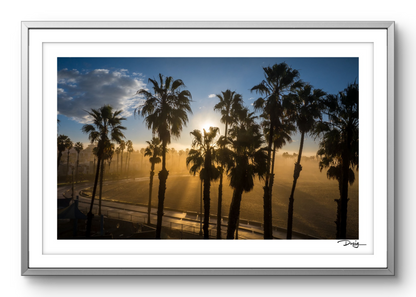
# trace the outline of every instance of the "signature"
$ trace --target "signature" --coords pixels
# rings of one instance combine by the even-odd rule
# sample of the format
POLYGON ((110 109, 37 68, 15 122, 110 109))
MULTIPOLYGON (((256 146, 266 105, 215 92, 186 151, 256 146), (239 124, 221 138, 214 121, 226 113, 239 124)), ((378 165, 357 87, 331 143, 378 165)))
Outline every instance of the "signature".
POLYGON ((358 248, 360 246, 364 246, 367 244, 361 244, 356 240, 352 241, 348 240, 340 240, 336 243, 344 243, 343 247, 344 246, 346 246, 350 245, 354 248, 358 248))

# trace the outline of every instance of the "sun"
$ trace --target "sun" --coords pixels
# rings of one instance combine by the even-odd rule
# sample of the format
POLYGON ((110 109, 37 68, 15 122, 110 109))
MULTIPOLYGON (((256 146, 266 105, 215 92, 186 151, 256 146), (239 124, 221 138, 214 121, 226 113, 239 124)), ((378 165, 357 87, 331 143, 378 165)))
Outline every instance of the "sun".
POLYGON ((204 131, 202 130, 206 129, 204 130, 208 132, 210 127, 216 127, 216 125, 209 121, 207 121, 203 123, 201 127, 201 131, 204 131))

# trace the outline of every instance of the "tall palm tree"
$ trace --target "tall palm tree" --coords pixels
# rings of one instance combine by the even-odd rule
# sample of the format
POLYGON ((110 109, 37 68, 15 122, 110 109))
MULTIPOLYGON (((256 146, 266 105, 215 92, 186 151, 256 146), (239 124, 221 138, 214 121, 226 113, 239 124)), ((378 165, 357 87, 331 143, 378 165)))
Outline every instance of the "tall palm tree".
POLYGON ((259 125, 255 123, 253 113, 249 113, 246 108, 240 115, 238 122, 230 131, 231 139, 230 149, 225 146, 219 149, 227 151, 228 159, 226 163, 227 173, 230 178, 230 185, 233 189, 232 201, 230 206, 227 233, 227 239, 233 239, 237 228, 240 214, 240 209, 243 192, 248 192, 252 190, 254 186, 254 178, 257 174, 258 178, 263 178, 267 171, 267 156, 265 152, 261 147, 263 143, 261 130, 259 125))
POLYGON ((89 134, 89 140, 93 143, 97 143, 97 165, 90 207, 87 217, 88 216, 86 232, 86 237, 90 237, 93 214, 92 212, 94 203, 98 180, 101 160, 104 157, 105 149, 111 141, 119 143, 125 137, 122 131, 126 129, 125 127, 121 126, 121 122, 126 119, 120 116, 122 110, 113 111, 113 108, 109 105, 105 105, 98 109, 91 109, 91 111, 86 111, 92 119, 92 124, 86 124, 82 127, 82 131, 87 134, 89 134))
POLYGON ((204 239, 209 239, 209 228, 210 206, 210 188, 212 180, 216 180, 219 176, 219 170, 214 166, 215 154, 215 141, 219 132, 219 128, 215 127, 210 127, 208 132, 204 129, 202 134, 200 130, 196 129, 190 133, 193 136, 192 147, 186 160, 187 167, 191 162, 190 172, 194 175, 198 172, 200 173, 200 177, 203 179, 204 183, 203 202, 204 200, 204 224, 203 228, 204 232, 204 239))
MULTIPOLYGON (((214 107, 214 111, 219 111, 221 114, 221 122, 225 125, 225 129, 224 140, 226 140, 228 136, 228 127, 235 122, 235 113, 240 111, 243 107, 243 101, 242 96, 234 91, 227 89, 226 91, 216 95, 219 101, 214 107)), ((218 190, 218 198, 217 221, 217 239, 221 239, 221 229, 222 207, 222 200, 223 178, 224 164, 219 160, 221 165, 220 168, 221 172, 220 176, 220 180, 218 190)), ((221 144, 225 145, 226 141, 221 144)), ((221 158, 221 154, 217 157, 221 158)))
POLYGON ((121 140, 119 144, 120 151, 121 153, 120 170, 120 176, 122 175, 123 169, 123 154, 125 147, 126 149, 126 144, 124 140, 121 140))
POLYGON ((172 167, 174 167, 174 161, 177 153, 176 149, 172 148, 170 148, 170 153, 172 161, 172 167))
POLYGON ((141 170, 145 169, 143 167, 143 162, 145 154, 145 148, 141 148, 140 150, 141 158, 141 170))
POLYGON ((279 113, 283 110, 280 106, 282 105, 282 97, 293 89, 298 87, 302 84, 299 79, 299 72, 296 70, 291 68, 285 63, 279 63, 281 64, 276 64, 271 67, 263 67, 265 78, 261 83, 253 87, 251 90, 256 92, 263 96, 257 99, 254 103, 255 109, 263 112, 269 114, 270 125, 269 126, 269 135, 267 153, 267 173, 265 177, 264 196, 263 195, 264 205, 264 239, 273 239, 272 224, 272 198, 270 192, 271 158, 274 132, 278 122, 282 115, 279 113))
POLYGON ((150 178, 149 187, 149 192, 148 213, 148 217, 147 224, 151 224, 150 223, 151 205, 153 181, 155 164, 157 164, 161 162, 160 156, 162 155, 161 152, 162 152, 161 143, 160 139, 156 137, 153 137, 151 141, 145 141, 149 144, 148 145, 145 150, 145 156, 150 156, 149 161, 151 164, 150 178))
POLYGON ((182 156, 186 155, 185 154, 185 151, 183 150, 179 150, 178 154, 179 156, 179 166, 177 166, 181 169, 179 170, 183 170, 179 167, 182 165, 182 161, 181 163, 182 156))
POLYGON ((76 182, 78 182, 78 176, 79 160, 79 155, 80 153, 83 149, 83 144, 81 142, 77 142, 74 147, 77 153, 77 157, 76 170, 76 182))
POLYGON ((71 150, 73 146, 73 142, 72 141, 68 141, 67 144, 66 148, 67 150, 67 163, 66 176, 70 175, 69 174, 69 164, 70 150, 71 150))
POLYGON ((153 93, 145 89, 137 90, 137 94, 144 96, 145 102, 135 109, 135 112, 139 113, 144 117, 147 128, 152 130, 153 133, 157 135, 162 142, 162 169, 159 173, 159 180, 158 207, 156 233, 156 239, 160 239, 166 187, 166 181, 168 176, 168 172, 166 168, 166 152, 167 146, 171 141, 171 136, 178 138, 184 125, 188 122, 188 117, 187 113, 193 113, 190 104, 192 98, 191 93, 187 90, 181 90, 185 85, 181 79, 174 80, 170 76, 165 78, 162 74, 159 74, 159 82, 155 79, 148 79, 152 85, 153 93))
POLYGON ((331 179, 335 179, 339 182, 340 199, 336 199, 337 205, 337 218, 336 222, 337 230, 336 238, 341 239, 346 239, 348 192, 348 184, 353 184, 355 178, 353 169, 358 169, 359 123, 358 115, 359 111, 358 107, 359 89, 357 83, 353 83, 337 95, 329 95, 325 102, 328 121, 319 123, 316 128, 315 133, 323 135, 317 155, 321 157, 319 165, 320 171, 324 168, 328 168, 327 177, 331 179))
POLYGON ((298 158, 294 168, 293 183, 289 199, 287 229, 287 239, 291 239, 292 237, 293 212, 294 202, 294 194, 298 178, 302 169, 301 162, 305 134, 311 133, 317 121, 322 119, 323 98, 326 94, 320 89, 313 89, 310 84, 305 84, 304 86, 296 90, 294 93, 290 94, 284 99, 285 105, 292 113, 293 118, 301 135, 298 158))
POLYGON ((119 166, 119 156, 121 152, 120 146, 119 148, 118 146, 115 150, 115 152, 117 156, 117 174, 118 176, 119 166))
POLYGON ((111 165, 112 159, 114 155, 115 151, 115 146, 116 145, 112 144, 111 145, 106 152, 107 157, 106 161, 107 160, 109 168, 108 167, 109 174, 111 171, 111 165))
POLYGON ((69 137, 65 135, 59 135, 57 139, 58 157, 57 162, 57 166, 58 172, 59 174, 59 167, 63 151, 65 151, 71 141, 69 137))
POLYGON ((126 173, 129 174, 129 169, 131 153, 134 151, 133 146, 133 144, 131 140, 129 140, 126 142, 127 152, 128 154, 126 158, 126 173))

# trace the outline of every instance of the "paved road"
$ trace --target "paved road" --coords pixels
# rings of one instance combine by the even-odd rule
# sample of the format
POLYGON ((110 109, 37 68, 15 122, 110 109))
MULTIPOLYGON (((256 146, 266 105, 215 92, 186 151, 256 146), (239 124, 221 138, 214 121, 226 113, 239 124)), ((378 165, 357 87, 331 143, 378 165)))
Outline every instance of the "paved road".
MULTIPOLYGON (((113 218, 138 223, 147 223, 147 206, 142 206, 103 200, 101 207, 101 213, 109 218, 113 218)), ((193 213, 164 209, 163 226, 180 230, 184 232, 194 233, 198 234, 200 230, 200 218, 197 213, 193 213)), ((244 221, 240 221, 239 230, 239 239, 263 239, 263 230, 261 224, 257 222, 244 221)), ((72 186, 62 186, 57 189, 58 199, 66 197, 71 197, 72 190, 72 186)), ((79 196, 79 209, 85 213, 89 211, 91 199, 79 196)), ((83 183, 74 185, 74 196, 79 195, 80 191, 93 185, 93 183, 83 183)), ((210 219, 210 237, 216 237, 216 216, 210 219)), ((285 238, 287 234, 285 230, 274 227, 273 236, 276 238, 285 238)), ((226 238, 227 218, 222 218, 222 238, 226 238)), ((157 208, 151 208, 151 223, 155 224, 157 217, 157 208)), ((98 213, 98 200, 96 196, 93 209, 94 214, 98 213)), ((304 239, 309 237, 299 234, 293 234, 293 239, 304 239)), ((104 185, 121 182, 119 180, 115 181, 106 181, 104 185)))

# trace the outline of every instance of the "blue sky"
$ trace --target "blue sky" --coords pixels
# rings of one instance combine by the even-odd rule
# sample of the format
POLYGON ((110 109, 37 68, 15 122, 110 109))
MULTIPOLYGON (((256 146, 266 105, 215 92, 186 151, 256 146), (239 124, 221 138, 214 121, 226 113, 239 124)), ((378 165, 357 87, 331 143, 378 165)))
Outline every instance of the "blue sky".
MULTIPOLYGON (((261 82, 264 78, 264 72, 262 67, 271 66, 277 63, 285 62, 291 67, 298 70, 302 80, 309 83, 316 88, 320 88, 329 94, 335 94, 347 87, 348 84, 358 80, 358 58, 58 58, 58 117, 61 122, 59 126, 59 134, 64 134, 69 136, 74 143, 79 141, 88 144, 88 136, 81 131, 82 125, 88 122, 86 110, 93 108, 98 108, 105 104, 110 104, 116 109, 122 109, 127 120, 123 124, 128 128, 125 132, 126 139, 132 140, 135 150, 145 147, 145 141, 151 139, 151 133, 145 126, 142 117, 134 116, 134 108, 138 106, 142 99, 135 95, 136 91, 142 88, 147 88, 149 78, 157 78, 160 73, 166 76, 171 76, 175 79, 181 78, 191 93, 193 101, 191 105, 193 112, 189 117, 189 123, 183 130, 180 138, 172 141, 172 147, 183 149, 190 146, 191 142, 190 131, 212 125, 219 127, 223 134, 224 125, 219 122, 220 114, 213 111, 213 107, 219 101, 215 95, 229 89, 242 95, 245 106, 251 108, 252 102, 260 96, 255 93, 251 93, 250 89, 261 82)), ((304 155, 315 155, 319 142, 309 138, 305 140, 304 155)), ((281 152, 297 152, 300 138, 299 134, 293 134, 293 142, 282 148, 281 152)))

